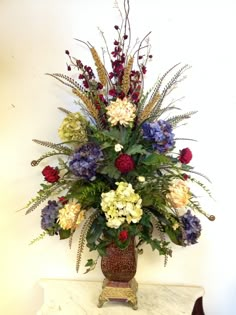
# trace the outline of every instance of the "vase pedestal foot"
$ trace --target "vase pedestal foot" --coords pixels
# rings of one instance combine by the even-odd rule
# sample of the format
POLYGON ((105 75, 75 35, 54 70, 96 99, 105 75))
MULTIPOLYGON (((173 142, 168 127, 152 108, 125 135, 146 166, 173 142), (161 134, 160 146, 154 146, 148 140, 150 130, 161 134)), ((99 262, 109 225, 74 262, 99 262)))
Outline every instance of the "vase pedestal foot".
POLYGON ((130 304, 134 310, 138 310, 136 291, 137 293, 138 285, 135 279, 134 278, 128 282, 112 281, 105 279, 103 282, 102 289, 103 287, 102 292, 99 297, 98 306, 98 307, 102 307, 105 302, 112 301, 126 302, 130 304))

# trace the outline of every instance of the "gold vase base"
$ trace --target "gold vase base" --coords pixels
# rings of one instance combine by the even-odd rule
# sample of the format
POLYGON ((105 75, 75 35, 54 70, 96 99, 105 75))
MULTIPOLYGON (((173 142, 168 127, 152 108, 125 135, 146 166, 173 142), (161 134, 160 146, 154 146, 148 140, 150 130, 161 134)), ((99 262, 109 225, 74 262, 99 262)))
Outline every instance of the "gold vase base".
POLYGON ((138 310, 137 298, 136 293, 138 288, 138 284, 134 278, 128 282, 112 281, 105 279, 103 282, 102 288, 103 288, 102 292, 99 297, 98 305, 96 305, 100 308, 105 304, 103 303, 110 301, 125 302, 130 304, 134 310, 138 310))

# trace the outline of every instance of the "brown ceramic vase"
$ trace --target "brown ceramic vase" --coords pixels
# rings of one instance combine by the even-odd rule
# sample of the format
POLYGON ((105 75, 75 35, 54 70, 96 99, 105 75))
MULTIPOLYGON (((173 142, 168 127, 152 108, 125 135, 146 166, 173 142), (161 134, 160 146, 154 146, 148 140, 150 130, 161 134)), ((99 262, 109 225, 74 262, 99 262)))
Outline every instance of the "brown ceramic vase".
POLYGON ((137 267, 137 257, 135 245, 135 240, 133 237, 130 241, 130 243, 126 249, 121 249, 114 243, 109 244, 106 250, 106 256, 103 256, 101 260, 101 269, 104 275, 109 281, 128 282, 133 279, 136 273, 137 267))

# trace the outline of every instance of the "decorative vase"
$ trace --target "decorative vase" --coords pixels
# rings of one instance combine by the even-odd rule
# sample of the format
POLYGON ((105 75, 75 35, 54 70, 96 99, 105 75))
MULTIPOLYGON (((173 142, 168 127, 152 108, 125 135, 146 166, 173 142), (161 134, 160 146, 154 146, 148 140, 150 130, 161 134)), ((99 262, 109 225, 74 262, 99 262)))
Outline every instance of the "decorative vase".
POLYGON ((106 279, 103 282, 103 288, 102 292, 99 297, 98 307, 102 307, 105 302, 110 301, 114 301, 127 302, 132 305, 133 309, 137 309, 137 298, 136 294, 138 285, 134 277, 136 273, 137 267, 137 254, 135 244, 135 238, 131 238, 130 242, 127 248, 121 249, 114 243, 109 244, 106 250, 106 255, 102 257, 101 262, 101 269, 106 279))

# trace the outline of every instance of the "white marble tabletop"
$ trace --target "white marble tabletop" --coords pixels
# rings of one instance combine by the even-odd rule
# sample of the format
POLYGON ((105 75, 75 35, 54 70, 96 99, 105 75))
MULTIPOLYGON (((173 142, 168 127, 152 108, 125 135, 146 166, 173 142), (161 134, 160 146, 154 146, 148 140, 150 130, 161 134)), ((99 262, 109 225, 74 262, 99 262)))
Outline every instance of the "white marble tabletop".
POLYGON ((138 299, 138 310, 133 310, 128 303, 116 302, 108 302, 101 308, 97 308, 98 298, 102 290, 102 282, 83 281, 73 280, 45 279, 40 280, 40 285, 44 290, 44 303, 41 308, 37 313, 37 315, 108 315, 112 313, 112 315, 127 315, 131 314, 144 315, 191 315, 195 301, 205 293, 202 287, 192 286, 162 285, 158 284, 139 284, 137 295, 138 299))

